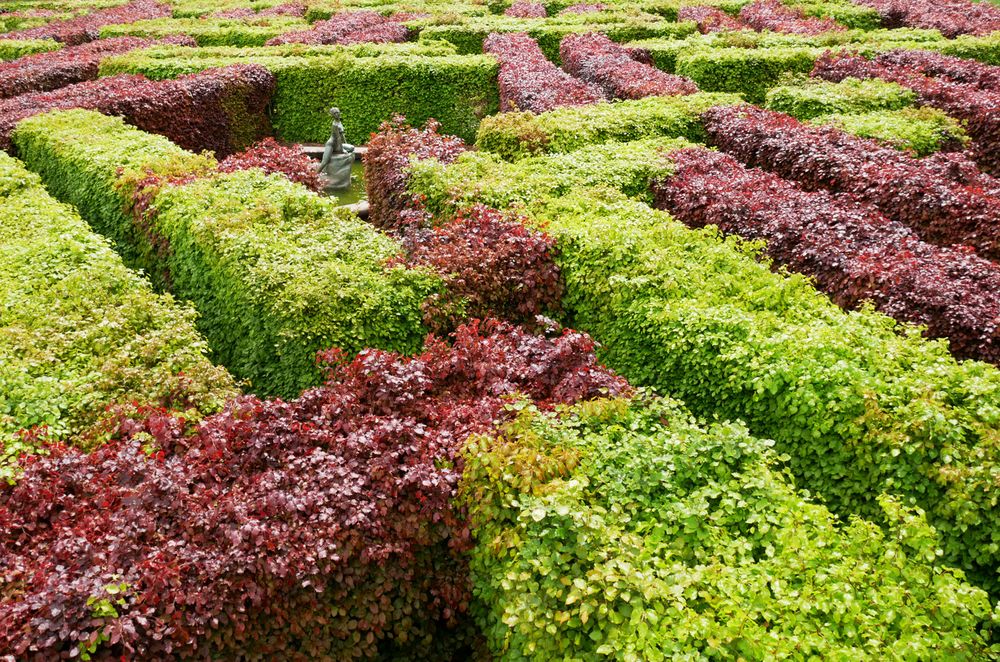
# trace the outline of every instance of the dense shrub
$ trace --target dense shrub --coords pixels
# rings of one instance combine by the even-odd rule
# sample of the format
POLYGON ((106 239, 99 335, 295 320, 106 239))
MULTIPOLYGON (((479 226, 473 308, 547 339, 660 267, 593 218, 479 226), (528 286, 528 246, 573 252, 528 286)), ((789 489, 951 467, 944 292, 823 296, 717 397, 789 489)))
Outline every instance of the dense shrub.
POLYGON ((989 655, 990 603, 985 593, 967 586, 954 571, 933 566, 938 540, 919 514, 891 499, 880 499, 890 524, 887 533, 860 519, 841 524, 824 507, 806 501, 786 483, 766 443, 749 437, 742 427, 725 423, 698 429, 686 411, 670 401, 648 400, 589 402, 555 414, 529 411, 488 437, 477 437, 467 446, 460 492, 468 508, 474 543, 470 564, 474 595, 473 612, 493 651, 505 660, 690 659, 770 660, 775 659, 973 659, 989 655))
POLYGON ((684 5, 678 11, 677 21, 693 21, 697 23, 699 32, 703 34, 722 31, 742 30, 747 27, 740 21, 721 10, 711 6, 684 5))
POLYGON ((133 0, 127 4, 91 11, 70 19, 55 21, 37 27, 1 35, 0 38, 29 39, 51 39, 71 45, 75 45, 98 39, 103 26, 121 23, 131 23, 139 20, 170 17, 170 8, 168 4, 157 3, 153 0, 133 0))
POLYGON ((290 402, 243 399, 191 429, 181 419, 156 412, 119 424, 115 441, 90 455, 63 449, 28 465, 18 485, 0 491, 0 545, 4 586, 19 588, 0 597, 0 648, 24 659, 49 659, 81 651, 99 656, 185 659, 269 657, 327 659, 469 659, 455 649, 470 637, 462 617, 471 598, 463 552, 469 545, 469 529, 462 512, 451 505, 463 461, 458 451, 470 434, 484 432, 514 412, 504 406, 515 394, 546 407, 627 391, 624 382, 596 364, 590 339, 572 332, 550 340, 502 324, 460 328, 452 346, 434 340, 413 360, 369 349, 347 363, 342 352, 330 352, 330 381, 290 402))
POLYGON ((960 83, 926 76, 917 68, 894 64, 889 61, 870 61, 856 55, 845 54, 827 56, 817 60, 812 75, 830 80, 838 80, 846 76, 861 78, 875 77, 898 83, 916 92, 919 103, 938 108, 963 121, 966 129, 975 142, 974 151, 975 158, 986 171, 1000 174, 1000 91, 981 89, 974 84, 960 83))
POLYGON ((572 151, 590 144, 614 141, 628 141, 656 136, 683 137, 700 142, 706 137, 701 125, 700 113, 716 105, 740 103, 737 96, 722 94, 694 94, 675 97, 654 97, 611 104, 605 103, 559 109, 538 115, 530 113, 508 113, 486 118, 480 125, 476 143, 479 148, 490 151, 511 160, 537 154, 572 151))
POLYGON ((765 104, 768 109, 788 114, 800 120, 810 119, 821 115, 859 113, 883 110, 895 110, 912 106, 916 99, 914 92, 895 83, 873 79, 865 80, 846 78, 837 83, 816 80, 798 81, 794 84, 777 86, 767 92, 765 104))
MULTIPOLYGON (((924 508, 942 536, 943 559, 974 572, 977 581, 995 591, 1000 542, 993 484, 1000 454, 996 430, 1000 423, 1000 372, 981 362, 955 362, 944 343, 922 339, 917 329, 902 326, 872 310, 844 313, 804 277, 775 273, 759 261, 758 248, 735 239, 720 240, 717 230, 691 230, 646 205, 607 191, 572 188, 556 191, 562 197, 540 196, 520 208, 557 240, 557 263, 567 288, 562 303, 568 317, 602 343, 602 355, 637 384, 652 386, 682 398, 698 416, 744 420, 759 437, 776 439, 778 451, 788 454, 798 485, 823 497, 835 512, 882 518, 875 496, 884 491, 924 508)), ((432 175, 462 165, 461 158, 455 165, 421 169, 421 176, 411 179, 412 193, 427 196, 426 206, 444 216, 453 193, 432 175)))
POLYGON ((270 16, 290 16, 304 18, 307 8, 305 4, 294 2, 289 3, 284 3, 261 9, 259 12, 249 7, 236 7, 215 12, 211 16, 215 18, 249 18, 257 16, 263 17, 270 16))
POLYGON ((334 345, 353 352, 369 346, 407 352, 415 350, 425 335, 419 307, 427 295, 439 290, 439 279, 428 272, 382 266, 401 251, 399 245, 330 200, 277 176, 268 176, 257 170, 211 175, 211 165, 160 138, 128 127, 119 120, 80 110, 25 119, 14 134, 18 149, 55 194, 76 205, 95 226, 119 240, 129 258, 177 295, 192 302, 199 313, 198 327, 207 338, 218 361, 258 392, 293 397, 319 380, 315 351, 334 345), (208 176, 177 185, 149 180, 148 172, 163 175, 191 172, 201 167, 208 176), (132 199, 141 203, 130 217, 121 210, 132 199), (144 189, 145 183, 155 187, 151 194, 144 189))
POLYGON ((279 174, 296 183, 301 184, 313 191, 319 192, 323 187, 323 183, 316 169, 316 163, 296 146, 284 146, 269 137, 244 151, 230 156, 218 165, 219 172, 232 172, 254 168, 260 169, 269 174, 279 174))
POLYGON ((961 123, 940 110, 928 107, 916 108, 905 108, 894 111, 880 111, 865 113, 833 114, 820 116, 808 121, 813 124, 830 125, 851 134, 864 138, 870 138, 898 149, 910 151, 918 156, 925 156, 941 151, 963 150, 971 140, 964 130, 961 123))
POLYGON ((740 21, 752 28, 759 31, 767 30, 782 33, 814 35, 834 31, 842 31, 846 29, 832 20, 805 16, 804 12, 799 9, 787 6, 779 0, 755 0, 743 6, 739 13, 740 21))
POLYGON ((504 10, 504 15, 517 18, 544 18, 548 15, 544 4, 527 0, 517 0, 504 10))
POLYGON ((695 93, 699 90, 692 81, 675 75, 662 72, 652 66, 639 62, 632 58, 626 50, 600 33, 585 33, 565 37, 560 48, 562 67, 569 73, 587 82, 597 85, 607 97, 615 99, 637 99, 649 96, 670 96, 695 93))
POLYGON ((950 38, 963 34, 985 35, 1000 30, 1000 9, 992 6, 987 2, 973 2, 969 0, 853 0, 856 2, 873 7, 879 12, 886 27, 897 27, 908 26, 938 30, 945 36, 950 38))
POLYGON ((498 79, 500 107, 502 112, 517 111, 540 113, 560 107, 593 104, 605 98, 597 86, 580 80, 562 71, 548 60, 531 37, 523 33, 493 33, 483 43, 484 52, 497 58, 500 64, 498 79))
POLYGON ((473 139, 481 118, 496 112, 498 107, 497 62, 489 56, 455 56, 447 46, 439 43, 430 46, 415 44, 376 44, 338 47, 293 45, 249 50, 229 49, 193 49, 187 53, 161 49, 154 58, 141 52, 109 59, 102 66, 102 73, 129 72, 164 78, 252 59, 274 73, 277 87, 272 103, 274 128, 278 139, 289 142, 323 142, 328 139, 330 130, 329 106, 335 105, 341 109, 348 141, 363 145, 371 133, 396 114, 405 113, 412 122, 423 122, 430 118, 438 119, 446 130, 469 140, 473 139))
POLYGON ((875 55, 871 60, 877 64, 905 67, 915 72, 934 77, 941 77, 953 82, 970 84, 985 90, 1000 91, 1000 66, 986 64, 972 60, 924 50, 895 49, 875 55))
POLYGON ((48 39, 8 39, 0 38, 0 62, 13 60, 30 55, 40 53, 51 52, 57 50, 61 47, 61 43, 48 39))
POLYGON ((468 148, 461 139, 439 133, 439 124, 431 120, 421 129, 407 126, 403 117, 395 117, 392 121, 384 123, 377 134, 373 135, 368 144, 364 159, 366 190, 370 208, 369 221, 381 229, 401 233, 409 228, 426 226, 428 219, 419 198, 412 195, 408 190, 404 172, 411 159, 432 159, 444 163, 451 162, 468 148))
POLYGON ((674 73, 693 80, 701 90, 713 92, 740 93, 750 102, 762 103, 767 91, 778 83, 788 73, 807 73, 812 70, 815 60, 822 53, 819 49, 803 47, 749 48, 729 48, 701 49, 680 52, 676 57, 674 73))
POLYGON ((35 450, 38 440, 65 441, 85 446, 98 445, 103 421, 110 416, 109 407, 134 403, 166 407, 193 418, 222 409, 223 402, 236 393, 232 378, 206 360, 207 345, 194 329, 194 313, 166 296, 154 295, 146 281, 127 268, 105 240, 94 233, 72 208, 50 198, 37 177, 12 158, 0 152, 0 308, 4 311, 0 324, 0 483, 8 476, 18 453, 35 450), (18 431, 37 428, 36 433, 19 435, 18 431))
POLYGON ((576 3, 566 7, 559 12, 560 15, 583 14, 602 12, 608 9, 608 7, 601 3, 576 3))
POLYGON ((408 31, 402 24, 391 21, 381 14, 368 10, 364 11, 338 13, 328 20, 316 22, 310 30, 289 32, 273 38, 266 45, 276 45, 294 43, 321 44, 346 44, 371 42, 376 43, 399 42, 407 41, 408 31))
POLYGON ((429 267, 443 278, 445 292, 430 296, 424 304, 424 323, 438 334, 450 331, 465 319, 494 317, 524 324, 533 324, 538 316, 557 311, 562 293, 562 286, 554 260, 554 241, 546 233, 525 226, 521 218, 503 216, 500 212, 480 205, 458 212, 454 219, 439 228, 411 228, 403 237, 404 256, 401 261, 409 267, 429 267))
POLYGON ((713 144, 751 166, 761 167, 799 183, 808 190, 826 189, 853 195, 859 200, 875 205, 886 215, 911 227, 926 241, 940 245, 971 244, 985 257, 1000 258, 1000 197, 974 184, 968 185, 953 180, 933 164, 921 161, 898 151, 829 127, 809 127, 786 115, 747 106, 712 108, 703 115, 705 126, 713 144))
MULTIPOLYGON (((70 84, 96 79, 100 63, 103 58, 152 45, 150 41, 132 37, 99 40, 76 46, 70 46, 56 52, 31 55, 12 61, 0 64, 0 98, 7 98, 30 92, 54 90, 70 84)), ((191 41, 186 46, 195 44, 191 41)))
POLYGON ((898 320, 925 325, 929 336, 948 338, 953 353, 960 358, 974 358, 1000 365, 1000 267, 966 249, 943 248, 923 243, 908 227, 890 220, 877 211, 822 192, 806 192, 772 174, 744 167, 731 157, 698 147, 669 154, 676 172, 653 183, 657 206, 673 213, 680 220, 696 228, 714 224, 723 231, 749 239, 766 239, 768 255, 778 264, 815 278, 817 285, 843 307, 856 308, 865 300, 873 301, 877 309, 898 320))
POLYGON ((57 109, 85 108, 124 117, 132 124, 144 130, 165 135, 181 146, 195 151, 210 150, 223 157, 245 148, 271 132, 266 109, 274 90, 274 77, 264 68, 254 64, 243 64, 209 70, 172 81, 152 82, 140 76, 123 75, 75 84, 53 91, 26 94, 0 101, 0 148, 11 148, 11 134, 17 123, 29 117, 57 109))

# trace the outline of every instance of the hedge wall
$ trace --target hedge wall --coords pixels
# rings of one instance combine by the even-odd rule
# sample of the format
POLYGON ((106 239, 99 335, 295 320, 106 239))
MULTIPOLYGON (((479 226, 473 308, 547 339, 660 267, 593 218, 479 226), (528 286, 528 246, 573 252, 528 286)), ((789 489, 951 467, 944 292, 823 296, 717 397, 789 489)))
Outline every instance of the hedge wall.
POLYGON ((279 16, 249 20, 198 18, 200 19, 175 19, 171 18, 137 21, 133 23, 103 26, 100 31, 101 38, 125 36, 133 36, 157 39, 172 35, 183 34, 194 38, 199 46, 263 46, 267 40, 293 30, 309 29, 309 24, 301 18, 279 16))
MULTIPOLYGON (((807 278, 773 273, 756 248, 731 238, 722 241, 714 230, 690 231, 665 214, 615 192, 596 193, 579 188, 561 198, 541 197, 521 207, 558 240, 558 263, 568 288, 563 303, 571 324, 592 334, 603 346, 603 358, 630 380, 681 397, 697 415, 744 420, 756 436, 775 439, 802 487, 822 496, 836 512, 879 518, 875 496, 884 491, 924 507, 942 535, 945 559, 975 572, 978 581, 996 591, 1000 554, 1000 517, 994 485, 1000 466, 1000 372, 985 363, 954 361, 945 343, 921 339, 919 329, 900 326, 885 316, 866 310, 846 314, 813 288, 807 278)), ((424 171, 412 181, 413 193, 428 195, 431 210, 449 213, 448 188, 424 171)))
POLYGON ((818 49, 789 47, 785 48, 750 49, 746 48, 722 48, 679 53, 674 73, 691 79, 703 90, 710 92, 740 93, 748 100, 755 103, 763 102, 767 91, 787 73, 807 73, 812 70, 815 60, 824 52, 818 49))
POLYGON ((331 202, 281 178, 252 170, 207 177, 182 185, 166 185, 155 194, 149 215, 140 215, 136 224, 122 212, 129 181, 119 181, 119 168, 134 172, 149 168, 176 174, 199 168, 209 170, 212 164, 170 144, 167 140, 132 129, 119 120, 79 110, 39 116, 20 123, 14 140, 29 166, 39 172, 57 195, 77 205, 96 226, 120 238, 161 283, 168 284, 177 296, 192 301, 200 314, 198 325, 208 339, 218 360, 258 392, 292 397, 321 379, 314 354, 333 345, 352 353, 369 346, 408 352, 418 348, 424 336, 420 306, 425 297, 437 288, 439 280, 423 272, 383 268, 383 262, 401 252, 398 244, 331 202))
POLYGON ((558 109, 537 115, 530 113, 506 113, 486 118, 480 125, 475 143, 481 149, 496 153, 502 158, 512 160, 536 154, 572 151, 589 144, 613 141, 627 141, 657 136, 670 137, 683 137, 696 142, 703 142, 705 138, 699 119, 700 113, 714 106, 735 104, 740 101, 736 95, 700 93, 678 97, 650 97, 645 99, 558 109))
POLYGON ((48 426, 41 438, 91 445, 101 442, 98 429, 109 416, 108 406, 132 404, 163 406, 197 417, 220 409, 224 401, 238 393, 229 374, 207 361, 207 342, 195 331, 195 313, 167 296, 154 294, 145 279, 126 268, 106 240, 95 234, 72 208, 49 197, 38 178, 10 156, 0 152, 0 307, 4 312, 0 322, 0 478, 9 477, 9 465, 19 452, 30 451, 40 438, 16 438, 17 431, 35 426, 48 426))
POLYGON ((793 85, 780 85, 769 90, 766 94, 765 108, 791 115, 799 119, 810 119, 821 115, 855 113, 885 110, 896 110, 914 105, 917 94, 895 83, 877 80, 861 80, 850 78, 838 83, 833 83, 811 79, 797 82, 793 85))
MULTIPOLYGON (((340 108, 348 141, 362 145, 382 122, 397 114, 405 114, 408 120, 418 124, 432 117, 441 122, 444 130, 469 140, 473 138, 481 119, 498 111, 497 65, 494 59, 485 56, 423 55, 415 46, 412 53, 374 57, 374 48, 351 47, 321 55, 320 47, 307 47, 305 56, 271 57, 270 52, 295 52, 295 47, 281 46, 249 50, 251 60, 270 69, 277 81, 277 90, 272 101, 272 120, 278 138, 293 142, 326 142, 330 129, 328 109, 335 105, 340 108), (351 57, 355 50, 367 56, 351 57)), ((190 58, 170 57, 163 51, 149 57, 140 52, 106 60, 102 65, 102 74, 121 72, 141 73, 152 78, 164 78, 232 63, 245 57, 243 53, 218 52, 218 56, 193 54, 190 58)), ((440 50, 439 45, 427 47, 440 50)))
POLYGON ((0 61, 5 61, 14 60, 29 55, 57 50, 63 46, 60 43, 50 39, 28 40, 0 39, 0 61))
POLYGON ((991 604, 986 594, 965 584, 960 573, 933 565, 938 540, 919 514, 889 498, 878 499, 889 525, 886 532, 858 518, 843 524, 824 507, 807 501, 788 484, 768 443, 750 437, 741 426, 727 423, 698 428, 684 409, 670 401, 649 398, 582 403, 557 414, 529 409, 494 435, 474 440, 465 448, 466 467, 459 488, 470 517, 475 544, 469 561, 474 593, 473 614, 486 636, 490 650, 506 660, 691 659, 974 659, 988 656, 991 604))
POLYGON ((916 156, 926 156, 941 151, 956 151, 968 146, 971 140, 961 122, 938 109, 923 107, 919 108, 905 108, 894 111, 879 111, 868 113, 838 114, 823 115, 810 120, 811 124, 832 125, 848 133, 864 138, 872 138, 895 148, 912 151, 916 156))

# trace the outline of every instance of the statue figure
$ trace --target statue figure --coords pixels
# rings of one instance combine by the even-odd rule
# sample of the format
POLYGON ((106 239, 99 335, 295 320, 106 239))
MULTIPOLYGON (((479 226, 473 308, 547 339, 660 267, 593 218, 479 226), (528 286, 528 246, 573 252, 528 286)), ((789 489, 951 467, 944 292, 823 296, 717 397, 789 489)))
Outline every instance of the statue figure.
POLYGON ((317 171, 322 175, 325 181, 324 191, 328 192, 341 191, 351 188, 351 167, 354 161, 354 146, 346 142, 344 131, 339 108, 333 107, 329 112, 332 118, 331 136, 326 143, 322 160, 317 171))

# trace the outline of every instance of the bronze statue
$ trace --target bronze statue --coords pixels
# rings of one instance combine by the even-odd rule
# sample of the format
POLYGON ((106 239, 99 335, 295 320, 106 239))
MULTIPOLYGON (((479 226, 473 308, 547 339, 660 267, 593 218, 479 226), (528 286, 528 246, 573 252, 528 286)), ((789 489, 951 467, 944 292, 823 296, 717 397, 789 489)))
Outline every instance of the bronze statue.
POLYGON ((354 161, 354 146, 346 142, 345 135, 339 108, 333 106, 329 112, 332 118, 331 136, 325 145, 323 156, 317 171, 325 177, 325 191, 341 191, 350 188, 351 182, 351 167, 354 161))

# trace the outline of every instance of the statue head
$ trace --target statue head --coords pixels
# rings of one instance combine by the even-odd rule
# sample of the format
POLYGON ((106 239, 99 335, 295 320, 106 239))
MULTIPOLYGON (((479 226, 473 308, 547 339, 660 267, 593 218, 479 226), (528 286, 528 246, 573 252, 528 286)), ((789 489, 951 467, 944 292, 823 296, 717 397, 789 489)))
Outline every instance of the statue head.
POLYGON ((335 120, 341 120, 341 115, 340 111, 338 107, 331 107, 329 111, 330 116, 335 120))

